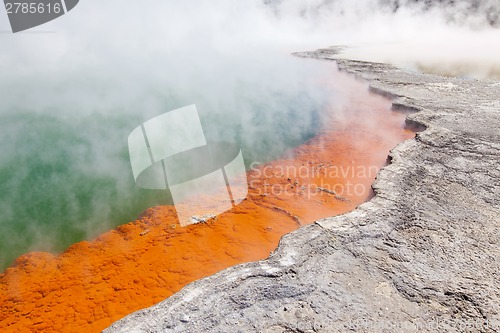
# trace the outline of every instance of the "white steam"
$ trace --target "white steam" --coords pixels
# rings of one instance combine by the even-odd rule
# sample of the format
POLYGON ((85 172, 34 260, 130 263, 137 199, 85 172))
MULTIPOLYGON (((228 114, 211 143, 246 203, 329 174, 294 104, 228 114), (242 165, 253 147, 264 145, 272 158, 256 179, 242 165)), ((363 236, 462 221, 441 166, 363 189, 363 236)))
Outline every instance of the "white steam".
MULTIPOLYGON (((31 249, 37 249, 51 237, 36 218, 44 213, 43 208, 57 203, 54 190, 61 189, 60 195, 68 200, 61 212, 75 212, 86 217, 76 229, 91 238, 117 221, 105 221, 117 208, 108 202, 113 200, 133 204, 134 199, 124 194, 134 186, 126 156, 126 139, 131 130, 143 121, 172 109, 196 103, 210 139, 240 140, 247 150, 265 151, 271 146, 276 154, 288 143, 308 135, 320 120, 316 111, 327 103, 346 100, 343 91, 323 91, 317 83, 330 77, 334 71, 328 64, 293 58, 289 53, 342 44, 356 46, 348 51, 347 56, 365 60, 387 61, 411 68, 449 74, 488 77, 499 77, 500 32, 496 28, 499 9, 498 1, 474 1, 480 5, 468 7, 469 1, 455 1, 456 5, 421 5, 419 1, 373 0, 281 0, 197 0, 189 1, 155 0, 148 1, 82 0, 73 10, 56 20, 22 33, 11 34, 6 12, 0 9, 0 266, 3 265, 2 252, 17 244, 32 244, 31 249), (85 191, 76 193, 59 175, 58 166, 50 164, 52 160, 69 161, 67 175, 85 191), (30 162, 42 163, 47 169, 33 170, 30 162), (24 200, 29 213, 13 206, 24 200), (32 191, 15 189, 31 186, 30 179, 37 179, 32 191), (269 130, 274 123, 285 127, 275 133, 269 130), (35 147, 38 154, 36 159, 31 158, 35 147), (31 193, 40 194, 31 198, 24 197, 31 193), (32 208, 29 200, 39 201, 32 208), (15 223, 28 225, 16 229, 15 223), (82 200, 90 205, 81 206, 82 200)), ((122 223, 136 218, 128 215, 122 223)))

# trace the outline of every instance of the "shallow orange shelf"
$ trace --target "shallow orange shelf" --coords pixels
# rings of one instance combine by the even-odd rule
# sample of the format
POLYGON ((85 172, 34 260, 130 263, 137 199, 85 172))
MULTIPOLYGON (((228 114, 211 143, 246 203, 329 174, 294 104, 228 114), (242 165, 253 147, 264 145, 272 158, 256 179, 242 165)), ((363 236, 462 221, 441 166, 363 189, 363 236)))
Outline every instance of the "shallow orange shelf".
POLYGON ((254 168, 248 172, 249 193, 247 199, 231 210, 210 221, 182 228, 178 225, 173 207, 163 206, 150 208, 135 221, 105 233, 95 240, 77 243, 58 256, 47 253, 29 253, 18 258, 13 266, 0 275, 0 332, 99 332, 113 322, 136 310, 153 305, 176 292, 189 283, 236 264, 266 258, 275 248, 283 235, 315 220, 351 211, 372 196, 371 186, 378 170, 385 165, 389 150, 403 140, 413 137, 414 133, 404 128, 404 114, 391 112, 391 103, 383 98, 369 93, 366 85, 360 82, 350 89, 342 109, 324 111, 331 114, 318 136, 284 154, 283 158, 254 168))

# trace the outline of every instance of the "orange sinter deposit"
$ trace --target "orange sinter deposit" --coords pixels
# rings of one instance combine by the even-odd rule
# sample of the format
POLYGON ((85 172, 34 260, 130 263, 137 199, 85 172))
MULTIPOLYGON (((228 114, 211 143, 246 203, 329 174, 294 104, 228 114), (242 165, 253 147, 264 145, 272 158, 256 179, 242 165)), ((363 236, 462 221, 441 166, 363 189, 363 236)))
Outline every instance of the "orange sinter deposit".
POLYGON ((247 173, 249 188, 248 197, 241 204, 209 221, 185 227, 179 227, 173 207, 161 206, 148 209, 137 220, 105 233, 95 240, 77 243, 59 255, 37 252, 23 255, 0 276, 0 332, 98 332, 133 311, 153 305, 178 291, 186 284, 236 264, 267 258, 283 235, 318 219, 351 211, 372 196, 371 185, 379 169, 385 165, 388 153, 397 143, 414 136, 413 132, 404 128, 404 114, 391 111, 391 102, 381 97, 369 93, 367 84, 346 78, 351 86, 337 89, 344 90, 342 106, 325 110, 331 114, 316 137, 284 154, 282 158, 266 164, 256 165, 247 173))

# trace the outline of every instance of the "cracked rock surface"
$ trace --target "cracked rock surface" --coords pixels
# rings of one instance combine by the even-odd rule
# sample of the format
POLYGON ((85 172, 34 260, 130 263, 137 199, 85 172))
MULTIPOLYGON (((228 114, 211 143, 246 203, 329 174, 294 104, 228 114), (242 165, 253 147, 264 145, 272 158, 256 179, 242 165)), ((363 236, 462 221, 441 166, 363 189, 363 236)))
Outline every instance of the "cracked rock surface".
MULTIPOLYGON (((351 213, 321 220, 283 237, 278 248, 267 260, 239 265, 190 284, 178 293, 155 306, 135 312, 114 324, 104 332, 410 332, 500 332, 500 245, 500 82, 474 80, 406 72, 390 65, 343 60, 336 60, 340 68, 368 81, 374 91, 393 99, 394 108, 415 110, 406 118, 409 125, 427 128, 412 139, 399 144, 390 154, 391 164, 380 172, 373 186, 377 196, 351 213)), ((335 49, 326 49, 296 55, 335 60, 335 49)))

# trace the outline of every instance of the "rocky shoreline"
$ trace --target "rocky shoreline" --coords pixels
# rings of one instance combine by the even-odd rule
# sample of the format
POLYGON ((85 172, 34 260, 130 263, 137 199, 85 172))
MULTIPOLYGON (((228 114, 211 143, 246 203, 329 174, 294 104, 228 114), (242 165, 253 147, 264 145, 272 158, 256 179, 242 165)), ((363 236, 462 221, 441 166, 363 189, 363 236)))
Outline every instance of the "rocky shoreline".
MULTIPOLYGON (((392 163, 380 172, 373 186, 376 196, 350 213, 316 222, 283 237, 278 248, 267 260, 239 265, 190 284, 176 294, 155 306, 136 312, 113 324, 106 332, 331 332, 352 330, 362 332, 437 332, 499 332, 500 266, 499 226, 500 222, 500 82, 454 78, 408 72, 389 65, 337 59, 339 68, 369 82, 372 90, 391 98, 395 109, 419 111, 407 115, 407 124, 425 129, 414 138, 399 144, 389 156, 392 163)), ((336 59, 335 49, 325 49, 296 55, 324 59, 336 59)))

